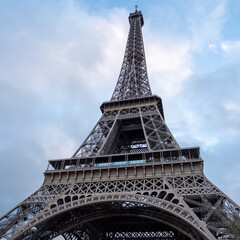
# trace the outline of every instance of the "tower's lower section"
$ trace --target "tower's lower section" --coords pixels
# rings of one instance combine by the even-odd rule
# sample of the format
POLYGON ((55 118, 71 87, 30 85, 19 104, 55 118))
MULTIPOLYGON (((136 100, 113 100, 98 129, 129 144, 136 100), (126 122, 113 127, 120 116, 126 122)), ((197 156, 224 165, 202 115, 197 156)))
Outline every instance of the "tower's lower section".
POLYGON ((214 240, 221 236, 233 236, 235 240, 239 235, 239 207, 210 182, 203 174, 203 162, 199 155, 198 147, 193 149, 165 150, 161 152, 121 155, 124 160, 116 156, 114 162, 114 156, 108 156, 90 159, 94 166, 88 166, 88 158, 80 159, 68 159, 55 161, 51 163, 56 169, 46 171, 44 184, 40 189, 0 219, 0 239, 10 239, 21 240, 34 239, 43 240, 52 239, 61 234, 66 240, 89 239, 130 239, 184 239, 199 240, 203 239, 214 240))
POLYGON ((188 236, 194 237, 194 239, 204 239, 199 236, 196 231, 182 222, 165 212, 158 210, 147 205, 138 204, 127 202, 106 202, 108 203, 91 205, 84 208, 77 209, 72 213, 74 216, 71 222, 66 223, 64 220, 69 213, 66 213, 65 217, 54 220, 58 222, 58 227, 57 232, 55 227, 48 224, 52 233, 45 237, 48 239, 52 237, 54 230, 56 235, 61 232, 65 239, 87 239, 99 240, 122 239, 130 240, 135 239, 166 239, 177 239, 185 240, 192 239, 188 236), (107 210, 99 210, 103 208, 107 210))

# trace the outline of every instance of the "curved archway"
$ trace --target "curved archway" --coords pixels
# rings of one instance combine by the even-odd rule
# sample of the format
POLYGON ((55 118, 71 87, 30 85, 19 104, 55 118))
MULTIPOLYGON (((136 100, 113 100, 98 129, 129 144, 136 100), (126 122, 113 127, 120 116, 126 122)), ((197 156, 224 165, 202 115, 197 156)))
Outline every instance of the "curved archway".
POLYGON ((124 211, 118 211, 110 213, 108 212, 101 213, 97 212, 88 219, 86 220, 81 220, 74 224, 70 223, 65 225, 65 227, 60 231, 58 235, 62 235, 67 236, 77 231, 80 235, 82 230, 88 233, 89 229, 94 231, 91 233, 98 232, 100 228, 101 230, 100 234, 94 236, 90 235, 89 239, 159 239, 159 240, 168 238, 166 239, 197 240, 203 240, 204 238, 196 231, 177 219, 161 211, 157 212, 153 209, 148 209, 140 212, 136 211, 132 212, 124 211))
MULTIPOLYGON (((62 201, 57 207, 56 204, 57 200, 45 211, 44 215, 39 215, 37 219, 29 224, 28 228, 25 232, 25 235, 28 234, 33 226, 37 227, 37 232, 31 233, 35 238, 44 239, 54 239, 56 236, 64 234, 69 234, 81 227, 86 227, 86 223, 95 225, 97 219, 109 219, 113 217, 125 216, 140 217, 151 220, 152 227, 157 222, 159 227, 164 225, 166 229, 170 229, 175 234, 180 234, 180 233, 188 239, 209 239, 207 235, 201 227, 196 224, 194 217, 189 214, 187 210, 180 206, 167 201, 148 196, 123 194, 113 195, 105 194, 107 195, 93 196, 84 199, 80 199, 62 204, 62 201)), ((159 234, 161 229, 155 232, 159 234)), ((21 239, 22 233, 17 239, 21 239)))

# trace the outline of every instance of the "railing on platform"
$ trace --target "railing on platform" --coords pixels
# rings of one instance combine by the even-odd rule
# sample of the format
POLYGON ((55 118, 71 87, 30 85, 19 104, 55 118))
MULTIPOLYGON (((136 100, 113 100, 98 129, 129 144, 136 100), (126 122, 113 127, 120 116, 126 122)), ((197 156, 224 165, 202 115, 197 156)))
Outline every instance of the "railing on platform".
POLYGON ((191 148, 173 149, 158 151, 138 153, 115 154, 113 155, 96 156, 77 158, 70 158, 64 159, 50 160, 48 167, 46 171, 73 170, 75 169, 92 168, 109 167, 129 165, 133 165, 133 164, 137 165, 150 164, 159 162, 162 163, 171 163, 184 162, 198 160, 200 159, 199 147, 194 147, 196 148, 191 148))

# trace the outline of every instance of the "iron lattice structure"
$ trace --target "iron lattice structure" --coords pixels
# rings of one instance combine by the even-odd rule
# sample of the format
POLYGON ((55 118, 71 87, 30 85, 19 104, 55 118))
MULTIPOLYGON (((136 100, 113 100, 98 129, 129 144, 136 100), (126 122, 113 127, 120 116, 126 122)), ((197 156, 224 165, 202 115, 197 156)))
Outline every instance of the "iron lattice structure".
POLYGON ((212 183, 205 176, 203 172, 203 161, 200 156, 198 147, 186 148, 181 148, 176 141, 165 123, 161 97, 152 95, 148 81, 142 34, 143 18, 141 12, 137 10, 129 15, 130 30, 123 62, 118 81, 111 100, 101 105, 102 116, 81 146, 77 150, 71 158, 65 159, 50 160, 48 168, 44 173, 45 177, 43 185, 34 193, 6 214, 0 220, 0 239, 24 240, 33 239, 53 239, 61 234, 66 240, 90 239, 107 240, 113 239, 126 240, 146 239, 184 240, 215 240, 224 235, 230 237, 235 233, 235 240, 239 234, 234 226, 239 226, 240 208, 212 183))
POLYGON ((143 16, 135 13, 132 13, 129 18, 130 28, 124 57, 122 66, 118 80, 114 91, 111 99, 112 101, 128 99, 132 98, 149 96, 152 94, 151 91, 148 79, 144 48, 142 33, 142 27, 144 23, 143 16))

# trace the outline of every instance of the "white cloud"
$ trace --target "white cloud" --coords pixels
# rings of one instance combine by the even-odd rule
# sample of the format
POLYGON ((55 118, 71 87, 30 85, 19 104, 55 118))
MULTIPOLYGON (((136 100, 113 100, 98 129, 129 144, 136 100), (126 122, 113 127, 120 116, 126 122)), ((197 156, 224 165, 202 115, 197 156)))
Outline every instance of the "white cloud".
POLYGON ((190 76, 192 72, 191 67, 191 62, 190 45, 188 39, 174 39, 170 36, 165 37, 153 32, 149 29, 148 29, 145 37, 146 41, 146 51, 147 63, 150 81, 153 91, 160 95, 166 100, 173 97, 181 91, 183 82, 190 76))
POLYGON ((216 51, 217 47, 218 46, 214 43, 212 43, 208 45, 209 49, 214 52, 216 51))
MULTIPOLYGON (((45 9, 38 10, 35 17, 26 15, 20 17, 28 19, 33 22, 28 24, 22 23, 13 26, 9 22, 8 34, 8 38, 0 37, 1 41, 1 50, 0 62, 2 65, 0 72, 5 81, 16 86, 21 90, 25 90, 29 89, 42 96, 56 88, 55 94, 60 90, 67 90, 74 86, 75 90, 82 94, 86 94, 85 89, 89 89, 93 93, 104 87, 108 94, 106 101, 110 99, 113 88, 119 73, 125 45, 128 27, 128 22, 124 23, 121 19, 127 19, 128 13, 124 10, 116 9, 104 16, 91 15, 79 8, 70 0, 68 4, 60 5, 58 20, 51 21, 50 12, 44 12, 45 16, 39 17, 45 9), (40 33, 34 30, 41 28, 40 33), (21 31, 16 31, 16 28, 21 28, 21 31)), ((43 8, 43 4, 38 7, 43 8)))
POLYGON ((144 35, 147 59, 147 63, 150 81, 153 91, 159 93, 164 100, 167 101, 171 99, 181 92, 185 83, 193 73, 194 65, 193 61, 195 52, 202 51, 203 47, 207 46, 210 50, 215 52, 217 49, 217 43, 221 37, 222 23, 223 25, 226 8, 226 2, 224 1, 219 4, 206 4, 199 7, 199 4, 194 5, 194 14, 190 14, 187 18, 190 24, 191 34, 180 36, 163 35, 162 33, 156 32, 149 28, 148 23, 146 24, 145 29, 146 34, 144 35))
POLYGON ((205 46, 205 45, 209 46, 209 42, 215 42, 221 39, 221 35, 222 25, 225 19, 224 20, 226 9, 226 1, 224 1, 217 5, 216 6, 214 2, 208 4, 204 4, 200 6, 197 3, 196 11, 194 11, 194 15, 188 20, 191 24, 191 30, 193 35, 191 44, 193 52, 194 51, 202 51, 202 50, 205 46))
POLYGON ((229 47, 227 43, 226 42, 222 42, 221 45, 222 50, 227 51, 229 47))
POLYGON ((228 125, 228 134, 233 137, 240 137, 240 104, 235 101, 229 101, 225 103, 224 102, 223 106, 225 109, 227 113, 227 117, 231 122, 232 123, 228 125))
POLYGON ((10 169, 9 162, 14 166, 14 179, 8 181, 8 189, 0 185, 1 193, 6 197, 1 199, 0 210, 2 214, 33 192, 42 184, 42 173, 47 165, 47 159, 70 157, 82 142, 96 122, 100 113, 99 106, 102 100, 109 100, 114 89, 120 69, 125 47, 128 29, 127 11, 120 9, 106 11, 104 15, 89 14, 85 8, 75 5, 76 1, 54 1, 54 3, 38 1, 32 2, 24 1, 20 3, 16 2, 14 7, 9 4, 0 10, 0 29, 5 33, 0 35, 0 70, 1 114, 0 118, 1 128, 1 158, 0 180, 7 179, 6 169, 10 169), (5 15, 7 7, 11 8, 11 12, 5 15), (19 189, 20 195, 16 195, 15 189, 19 189), (26 173, 28 168, 31 168, 31 173, 26 173))
POLYGON ((195 110, 199 107, 196 103, 195 108, 191 108, 192 106, 190 102, 183 98, 180 99, 181 104, 178 108, 178 110, 173 113, 174 117, 170 118, 170 124, 174 124, 173 125, 176 130, 176 132, 174 135, 185 147, 193 144, 196 145, 200 145, 203 150, 211 150, 212 147, 216 146, 219 142, 221 133, 217 133, 214 131, 209 130, 209 127, 207 123, 205 124, 206 119, 204 115, 199 115, 195 110))
POLYGON ((75 150, 77 145, 81 143, 76 143, 76 139, 69 135, 69 133, 58 127, 49 125, 51 126, 42 126, 42 127, 37 134, 38 141, 40 145, 43 149, 43 152, 46 159, 67 158, 71 157, 75 150))
POLYGON ((236 41, 222 41, 221 44, 221 49, 226 52, 228 52, 239 51, 240 49, 240 40, 236 41))
POLYGON ((228 102, 224 104, 225 109, 231 112, 236 113, 240 113, 240 104, 236 104, 235 102, 228 102))

